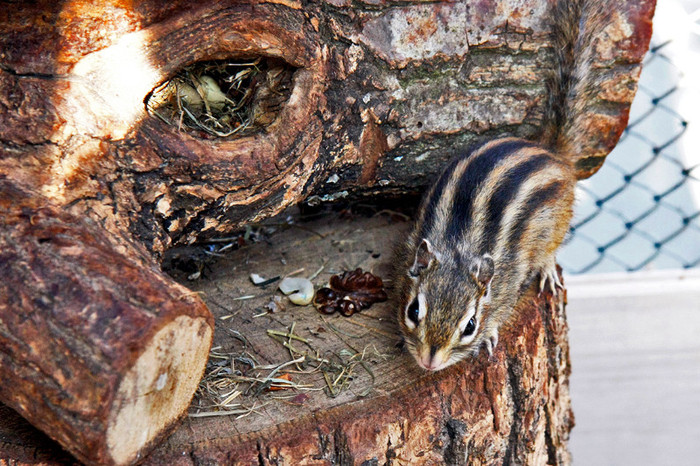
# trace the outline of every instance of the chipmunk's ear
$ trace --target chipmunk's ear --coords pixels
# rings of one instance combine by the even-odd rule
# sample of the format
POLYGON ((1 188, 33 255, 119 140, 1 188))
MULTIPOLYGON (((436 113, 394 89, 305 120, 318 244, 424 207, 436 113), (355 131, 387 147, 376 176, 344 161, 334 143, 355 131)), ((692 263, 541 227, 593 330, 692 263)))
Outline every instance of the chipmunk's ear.
POLYGON ((417 249, 413 264, 409 270, 410 275, 414 277, 419 276, 422 271, 430 266, 433 261, 439 261, 439 255, 436 254, 432 245, 427 239, 422 239, 422 240, 417 249))
POLYGON ((494 262, 489 254, 485 254, 482 256, 473 258, 470 263, 469 267, 469 271, 473 279, 482 287, 487 287, 487 286, 493 277, 495 268, 494 262))

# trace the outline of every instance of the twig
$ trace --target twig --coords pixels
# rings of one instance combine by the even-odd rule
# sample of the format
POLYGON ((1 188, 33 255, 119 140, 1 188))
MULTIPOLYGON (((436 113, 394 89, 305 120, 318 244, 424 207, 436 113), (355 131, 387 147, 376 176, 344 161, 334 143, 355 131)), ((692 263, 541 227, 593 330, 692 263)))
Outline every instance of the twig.
POLYGON ((246 300, 253 299, 257 297, 256 295, 246 295, 242 296, 230 299, 233 301, 246 300))
MULTIPOLYGON (((369 331, 374 332, 391 339, 397 339, 397 335, 389 333, 371 326, 364 324, 352 319, 346 319, 345 322, 368 329, 369 331)), ((352 337, 352 335, 347 335, 352 337)))
POLYGON ((324 262, 319 269, 315 272, 307 279, 312 280, 313 280, 324 270, 325 266, 325 260, 324 262))
POLYGON ((290 332, 284 332, 268 329, 266 334, 273 336, 277 336, 289 338, 305 343, 308 343, 308 339, 301 337, 290 332))

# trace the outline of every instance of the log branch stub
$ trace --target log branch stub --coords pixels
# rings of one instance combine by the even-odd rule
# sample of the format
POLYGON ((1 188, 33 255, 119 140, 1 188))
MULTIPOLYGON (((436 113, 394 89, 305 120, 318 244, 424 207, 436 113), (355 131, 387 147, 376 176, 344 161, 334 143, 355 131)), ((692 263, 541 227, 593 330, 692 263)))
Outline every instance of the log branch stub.
POLYGON ((139 253, 135 245, 112 238, 99 225, 48 206, 37 209, 25 208, 0 220, 0 355, 0 398, 85 463, 131 464, 173 428, 188 406, 204 370, 213 334, 213 318, 202 301, 186 289, 164 276, 153 261, 139 253))

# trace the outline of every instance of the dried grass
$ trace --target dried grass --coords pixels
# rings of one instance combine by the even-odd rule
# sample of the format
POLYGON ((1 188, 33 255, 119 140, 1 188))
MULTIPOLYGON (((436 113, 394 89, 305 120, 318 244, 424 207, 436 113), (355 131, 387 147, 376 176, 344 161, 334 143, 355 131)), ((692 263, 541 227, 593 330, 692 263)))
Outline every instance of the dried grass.
POLYGON ((190 409, 190 417, 202 417, 228 415, 239 417, 247 416, 276 400, 284 400, 291 397, 278 396, 272 397, 270 393, 277 390, 291 390, 295 392, 323 392, 328 396, 334 398, 350 387, 352 381, 358 377, 357 369, 361 368, 369 375, 371 382, 366 389, 356 396, 367 396, 373 388, 375 377, 367 362, 369 355, 383 357, 376 348, 367 346, 361 351, 356 350, 338 334, 337 330, 330 324, 329 329, 338 335, 349 349, 343 349, 326 357, 320 354, 310 340, 294 333, 295 327, 295 322, 286 330, 267 329, 267 335, 287 351, 280 354, 284 361, 276 364, 260 365, 247 350, 247 338, 238 332, 229 330, 233 337, 241 342, 242 348, 236 351, 222 352, 221 347, 213 347, 205 375, 198 388, 195 400, 190 409), (319 373, 321 378, 311 376, 319 373))
POLYGON ((291 81, 294 70, 276 61, 259 58, 252 61, 221 60, 198 62, 181 69, 175 76, 156 87, 147 98, 146 105, 148 112, 180 130, 193 132, 199 136, 225 138, 246 132, 246 130, 269 125, 274 120, 291 93, 291 81))

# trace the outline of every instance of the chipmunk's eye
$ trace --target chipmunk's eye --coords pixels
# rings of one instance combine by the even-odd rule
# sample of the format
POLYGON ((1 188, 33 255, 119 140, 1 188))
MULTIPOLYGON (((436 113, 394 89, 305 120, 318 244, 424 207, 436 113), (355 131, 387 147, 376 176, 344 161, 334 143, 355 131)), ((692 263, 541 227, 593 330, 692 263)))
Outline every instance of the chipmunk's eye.
POLYGON ((417 326, 419 323, 419 303, 417 297, 415 297, 407 309, 407 318, 413 322, 417 326))
POLYGON ((473 316, 472 317, 467 324, 463 333, 463 337, 471 336, 475 331, 476 329, 476 318, 477 317, 473 316))

